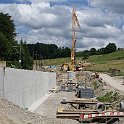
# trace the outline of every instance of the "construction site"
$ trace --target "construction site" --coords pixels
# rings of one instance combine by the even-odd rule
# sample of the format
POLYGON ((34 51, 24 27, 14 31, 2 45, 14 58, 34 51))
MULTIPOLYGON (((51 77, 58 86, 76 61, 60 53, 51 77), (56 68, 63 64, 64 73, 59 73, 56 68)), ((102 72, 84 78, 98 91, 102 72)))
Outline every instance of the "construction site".
POLYGON ((79 21, 76 13, 76 9, 72 9, 72 45, 71 52, 70 63, 64 63, 60 66, 45 68, 45 66, 39 67, 37 65, 34 65, 34 70, 28 70, 0 67, 0 124, 81 124, 98 124, 102 123, 107 124, 124 124, 124 76, 113 76, 115 70, 111 70, 111 73, 95 72, 90 71, 86 70, 92 65, 88 62, 80 61, 76 62, 76 43, 77 37, 76 39, 77 30, 81 29, 79 21))

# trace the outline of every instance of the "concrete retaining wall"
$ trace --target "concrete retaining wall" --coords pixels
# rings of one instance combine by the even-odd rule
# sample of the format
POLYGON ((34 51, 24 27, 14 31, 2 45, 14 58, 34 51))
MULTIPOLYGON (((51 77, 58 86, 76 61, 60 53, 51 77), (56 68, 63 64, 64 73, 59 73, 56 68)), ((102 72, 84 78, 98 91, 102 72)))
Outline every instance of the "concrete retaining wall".
POLYGON ((28 108, 30 106, 39 99, 48 93, 50 89, 52 89, 56 84, 56 73, 44 72, 37 71, 23 70, 8 68, 0 68, 0 96, 3 96, 9 100, 24 108, 28 108))
POLYGON ((2 68, 0 68, 0 97, 3 97, 4 96, 3 91, 4 93, 4 89, 3 86, 4 88, 3 82, 4 84, 4 69, 2 68))

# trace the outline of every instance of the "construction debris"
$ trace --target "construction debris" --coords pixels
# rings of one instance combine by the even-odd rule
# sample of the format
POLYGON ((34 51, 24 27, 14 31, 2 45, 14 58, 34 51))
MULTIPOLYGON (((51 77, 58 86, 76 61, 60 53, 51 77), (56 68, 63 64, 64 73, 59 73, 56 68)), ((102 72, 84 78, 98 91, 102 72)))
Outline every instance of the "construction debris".
MULTIPOLYGON (((100 101, 97 100, 101 99, 99 98, 105 95, 109 92, 111 88, 102 81, 103 80, 99 78, 99 74, 97 73, 96 72, 94 77, 91 72, 85 72, 81 71, 83 72, 75 72, 75 78, 77 82, 75 84, 77 85, 70 85, 76 88, 74 89, 76 90, 69 90, 74 93, 75 93, 75 96, 79 97, 79 98, 68 100, 67 98, 63 98, 62 102, 61 100, 62 107, 60 106, 57 111, 56 116, 58 118, 62 118, 75 119, 80 121, 81 122, 86 123, 95 122, 100 123, 113 124, 113 123, 118 121, 122 116, 123 119, 124 115, 124 112, 119 112, 119 106, 117 110, 117 105, 119 102, 120 101, 115 101, 112 103, 109 103, 106 99, 104 102, 100 101), (65 106, 68 105, 68 110, 65 106), (96 98, 99 97, 98 99, 96 98), (81 79, 82 77, 82 81, 81 79)), ((114 99, 116 100, 118 100, 114 97, 116 92, 115 92, 111 95, 110 100, 111 98, 110 102, 114 99)), ((121 110, 122 110, 124 104, 120 102, 120 106, 121 110)), ((65 85, 67 87, 69 86, 67 85, 69 80, 67 80, 65 84, 62 85, 65 85)), ((118 97, 120 97, 119 93, 118 92, 118 97)), ((68 91, 64 90, 62 91, 66 91, 66 92, 68 91)), ((121 98, 119 99, 124 99, 122 98, 121 98)), ((73 83, 73 80, 72 81, 73 83)))

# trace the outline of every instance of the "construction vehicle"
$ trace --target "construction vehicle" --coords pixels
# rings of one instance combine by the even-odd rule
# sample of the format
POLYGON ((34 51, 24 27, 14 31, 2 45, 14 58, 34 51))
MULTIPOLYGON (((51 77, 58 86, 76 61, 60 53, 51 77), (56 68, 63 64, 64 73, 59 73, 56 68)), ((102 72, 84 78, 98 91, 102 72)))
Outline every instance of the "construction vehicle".
MULTIPOLYGON (((76 10, 77 9, 73 9, 72 12, 72 42, 71 55, 71 63, 72 64, 68 65, 69 66, 69 70, 75 71, 76 69, 76 63, 75 58, 75 54, 76 48, 75 50, 76 44, 76 27, 78 26, 80 29, 80 25, 77 17, 76 10)), ((64 66, 64 63, 63 66, 64 67, 68 66, 67 65, 67 63, 65 63, 66 66, 64 66)))
POLYGON ((61 70, 69 71, 69 64, 68 63, 64 63, 61 67, 61 70))
POLYGON ((77 9, 73 9, 72 14, 72 43, 71 56, 71 67, 70 67, 72 71, 75 71, 76 69, 76 64, 75 57, 75 53, 76 39, 76 26, 80 27, 80 25, 77 17, 76 10, 77 9))

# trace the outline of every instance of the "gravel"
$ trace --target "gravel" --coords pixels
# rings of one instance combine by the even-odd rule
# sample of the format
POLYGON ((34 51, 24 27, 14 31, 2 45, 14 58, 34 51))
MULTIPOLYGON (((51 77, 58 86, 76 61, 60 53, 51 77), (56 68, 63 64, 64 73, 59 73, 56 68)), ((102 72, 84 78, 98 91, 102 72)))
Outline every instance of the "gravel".
MULTIPOLYGON (((67 121, 67 123, 70 122, 70 124, 74 124, 69 120, 68 119, 65 123, 62 119, 49 118, 51 117, 46 116, 42 116, 38 114, 30 112, 27 110, 23 109, 11 102, 5 99, 1 98, 0 99, 0 124, 66 124, 67 121)), ((52 112, 49 111, 49 113, 53 114, 52 113, 52 112)))
POLYGON ((49 98, 40 105, 34 112, 39 114, 43 116, 43 115, 49 118, 53 118, 55 120, 59 120, 59 123, 68 124, 79 124, 79 122, 75 120, 65 119, 57 119, 56 116, 57 108, 59 107, 63 107, 67 109, 68 107, 68 110, 70 106, 63 104, 65 105, 60 104, 63 98, 66 98, 67 100, 71 100, 75 98, 75 93, 73 92, 61 92, 63 91, 56 93, 52 93, 49 98))
POLYGON ((5 115, 0 112, 0 124, 13 124, 15 123, 11 120, 5 115))

